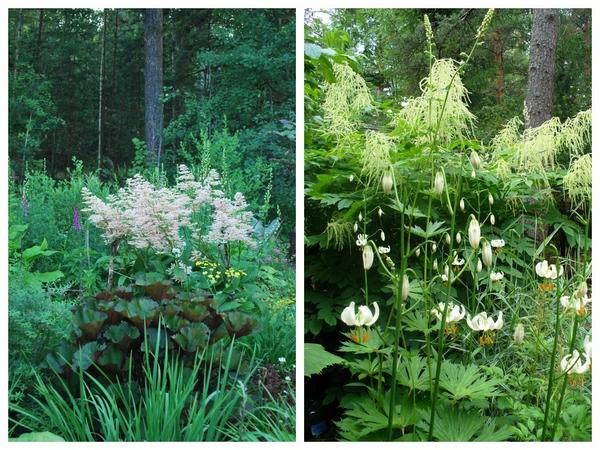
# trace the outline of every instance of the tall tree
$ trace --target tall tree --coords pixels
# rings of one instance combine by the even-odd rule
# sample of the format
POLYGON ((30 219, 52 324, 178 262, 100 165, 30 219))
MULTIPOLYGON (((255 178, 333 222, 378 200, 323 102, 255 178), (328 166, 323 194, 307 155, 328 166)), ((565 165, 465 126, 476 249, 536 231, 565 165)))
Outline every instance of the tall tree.
POLYGON ((531 34, 529 67, 528 76, 528 86, 526 104, 528 115, 528 126, 532 128, 537 127, 552 117, 552 111, 554 91, 555 71, 555 61, 559 22, 559 9, 535 9, 531 34))
POLYGON ((161 9, 148 9, 145 11, 144 32, 145 66, 144 75, 145 119, 145 139, 148 150, 147 159, 148 166, 160 165, 162 145, 163 117, 163 105, 160 98, 163 82, 163 14, 161 9))

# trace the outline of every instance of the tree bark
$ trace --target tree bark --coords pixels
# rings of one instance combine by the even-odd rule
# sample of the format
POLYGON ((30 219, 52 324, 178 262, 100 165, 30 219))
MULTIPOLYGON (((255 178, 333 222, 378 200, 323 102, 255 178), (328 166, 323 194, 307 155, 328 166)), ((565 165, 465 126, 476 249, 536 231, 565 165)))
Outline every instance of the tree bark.
POLYGON ((19 52, 20 42, 23 23, 23 10, 19 9, 16 27, 15 40, 14 63, 14 74, 13 76, 15 80, 18 72, 19 52))
POLYGON ((99 81, 99 86, 98 93, 99 91, 98 112, 98 127, 97 134, 98 142, 97 155, 97 159, 98 169, 102 168, 101 167, 102 147, 102 130, 103 88, 104 70, 104 66, 106 43, 106 27, 107 11, 108 10, 104 9, 103 14, 103 32, 101 50, 100 66, 99 81))
POLYGON ((163 15, 161 9, 146 9, 145 13, 144 30, 145 60, 144 80, 145 116, 145 140, 148 150, 146 163, 148 167, 159 166, 161 157, 163 120, 163 105, 160 98, 163 82, 163 38, 162 21, 163 15))
POLYGON ((42 61, 43 57, 42 48, 43 39, 44 21, 45 16, 44 9, 39 9, 38 27, 36 49, 36 65, 38 69, 38 72, 41 72, 41 68, 44 66, 42 61))
POLYGON ((526 102, 528 117, 527 127, 535 128, 552 117, 555 74, 555 61, 559 22, 559 9, 535 9, 531 34, 529 67, 528 76, 528 88, 526 102))

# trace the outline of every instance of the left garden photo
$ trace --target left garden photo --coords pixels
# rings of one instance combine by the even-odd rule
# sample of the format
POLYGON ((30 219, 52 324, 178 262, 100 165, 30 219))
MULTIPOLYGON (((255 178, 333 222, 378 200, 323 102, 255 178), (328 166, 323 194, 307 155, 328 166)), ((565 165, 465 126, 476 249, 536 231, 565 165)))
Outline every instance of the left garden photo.
POLYGON ((19 441, 295 441, 295 355, 295 10, 289 9, 10 9, 8 15, 9 55, 8 245, 9 439, 19 441))

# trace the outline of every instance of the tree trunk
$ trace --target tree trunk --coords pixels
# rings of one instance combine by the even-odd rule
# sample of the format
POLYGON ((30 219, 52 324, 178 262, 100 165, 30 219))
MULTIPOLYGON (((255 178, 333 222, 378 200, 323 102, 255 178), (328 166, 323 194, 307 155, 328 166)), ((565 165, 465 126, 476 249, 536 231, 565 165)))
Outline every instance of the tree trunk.
POLYGON ((526 104, 528 115, 528 127, 535 128, 552 117, 552 111, 555 75, 555 59, 559 22, 559 9, 535 9, 531 34, 527 97, 526 104))
POLYGON ((97 158, 98 169, 102 168, 101 167, 102 147, 102 119, 103 97, 103 90, 104 68, 105 53, 106 43, 106 24, 107 12, 104 8, 103 15, 103 32, 101 50, 100 66, 99 79, 99 86, 98 93, 99 91, 98 116, 98 128, 97 135, 98 139, 97 158))
POLYGON ((499 30, 492 35, 496 70, 495 83, 495 90, 496 104, 501 104, 503 99, 504 91, 504 80, 503 57, 503 53, 502 38, 499 30))
POLYGON ((18 72, 19 50, 21 35, 23 23, 23 10, 19 9, 16 27, 15 38, 14 64, 14 78, 15 80, 18 72))
POLYGON ((163 81, 163 52, 162 9, 147 9, 145 13, 144 34, 145 56, 144 84, 145 112, 145 139, 148 150, 147 157, 147 167, 160 166, 162 142, 163 116, 163 105, 160 98, 163 81))
POLYGON ((115 147, 115 143, 119 143, 117 130, 115 130, 115 123, 117 123, 116 117, 118 109, 117 102, 117 93, 116 72, 117 58, 118 40, 119 18, 119 10, 114 8, 114 23, 113 40, 112 63, 112 67, 111 82, 112 92, 110 100, 110 106, 108 110, 110 114, 110 122, 106 121, 105 128, 106 129, 110 130, 107 137, 105 140, 108 149, 115 147))

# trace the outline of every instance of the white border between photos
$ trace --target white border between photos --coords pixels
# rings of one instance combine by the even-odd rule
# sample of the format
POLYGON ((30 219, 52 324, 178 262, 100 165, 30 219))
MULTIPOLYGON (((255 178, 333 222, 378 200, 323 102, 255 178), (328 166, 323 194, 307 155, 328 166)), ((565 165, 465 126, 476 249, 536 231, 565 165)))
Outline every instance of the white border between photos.
MULTIPOLYGON (((430 448, 459 449, 464 445, 476 448, 499 448, 504 445, 523 449, 527 443, 358 443, 304 442, 304 387, 303 383, 304 295, 304 265, 303 240, 304 220, 303 201, 304 183, 303 144, 303 63, 304 9, 355 8, 456 8, 461 7, 484 8, 492 6, 496 8, 518 8, 549 7, 592 8, 593 1, 505 1, 501 0, 481 2, 472 0, 456 2, 423 0, 419 2, 405 0, 391 1, 371 0, 323 1, 287 0, 253 0, 186 1, 174 0, 169 2, 154 0, 114 1, 78 1, 70 0, 54 1, 6 0, 0 11, 0 22, 4 30, 0 36, 2 53, 0 76, 2 88, 2 105, 0 113, 2 135, 0 169, 0 218, 3 222, 0 226, 0 348, 0 444, 6 443, 8 415, 7 393, 8 389, 8 331, 7 327, 8 313, 7 289, 8 283, 7 220, 8 214, 7 201, 8 195, 7 168, 8 154, 8 69, 8 8, 101 8, 137 8, 160 7, 207 8, 296 8, 296 185, 296 343, 297 411, 296 442, 280 443, 178 443, 174 445, 189 449, 202 447, 219 448, 231 448, 237 446, 250 449, 265 445, 275 448, 287 449, 303 447, 316 448, 337 448, 348 447, 376 449, 380 447, 395 448, 430 448)), ((32 448, 40 446, 57 449, 86 447, 92 445, 100 445, 104 448, 122 448, 123 443, 9 443, 10 448, 32 448)), ((534 443, 535 446, 550 446, 591 448, 592 443, 534 443)), ((600 30, 592 35, 593 41, 592 53, 594 61, 600 61, 600 30)), ((169 443, 128 443, 127 448, 164 448, 169 443)), ((599 100, 598 89, 598 70, 593 69, 593 105, 597 105, 599 100)), ((593 8, 592 19, 593 24, 600 20, 600 8, 593 8)), ((599 418, 596 413, 593 418, 593 438, 597 435, 599 418)), ((600 183, 593 183, 593 198, 600 198, 600 183)), ((597 225, 600 213, 593 213, 593 235, 597 234, 597 225)), ((598 130, 599 121, 596 115, 598 108, 594 107, 593 129, 598 130)), ((600 286, 600 274, 593 274, 593 285, 600 286)), ((600 175, 600 167, 597 163, 593 169, 594 179, 600 175)), ((592 375, 594 385, 598 385, 597 369, 592 375)), ((599 147, 593 140, 593 148, 599 147)), ((594 330, 600 326, 593 325, 594 330)))

